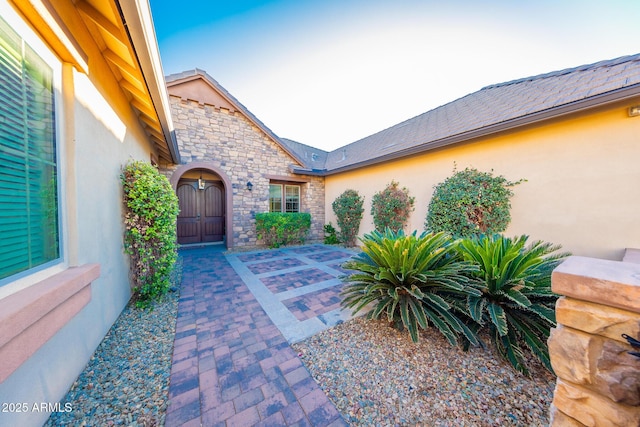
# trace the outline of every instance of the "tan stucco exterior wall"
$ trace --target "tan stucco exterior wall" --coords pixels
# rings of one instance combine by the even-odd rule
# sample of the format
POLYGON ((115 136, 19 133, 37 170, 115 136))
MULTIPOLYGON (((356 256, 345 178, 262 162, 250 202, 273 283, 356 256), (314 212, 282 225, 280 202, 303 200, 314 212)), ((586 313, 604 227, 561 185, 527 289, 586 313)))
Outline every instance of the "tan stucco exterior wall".
POLYGON ((640 247, 640 228, 637 223, 640 212, 640 117, 628 117, 627 108, 635 102, 629 102, 593 112, 556 120, 522 130, 435 151, 405 159, 326 177, 326 220, 337 223, 330 204, 347 188, 353 188, 365 197, 365 214, 360 229, 360 236, 374 229, 370 209, 372 196, 394 179, 407 188, 417 200, 407 230, 423 230, 428 206, 435 185, 452 175, 455 164, 458 170, 470 167, 504 176, 513 182, 523 178, 528 181, 513 188, 515 195, 512 199, 512 222, 506 231, 507 235, 528 234, 533 239, 539 239, 559 244, 576 255, 618 260, 622 259, 624 247, 640 247))
MULTIPOLYGON (((80 41, 89 57, 90 71, 88 75, 73 69, 69 64, 61 64, 62 77, 60 86, 56 88, 56 119, 59 130, 57 135, 60 194, 62 259, 58 265, 35 274, 21 278, 0 288, 0 300, 26 290, 48 277, 53 277, 69 267, 97 264, 100 268, 100 276, 91 283, 89 302, 4 381, 0 383, 0 402, 26 402, 31 409, 33 404, 58 402, 66 393, 130 298, 127 257, 123 250, 122 192, 119 177, 123 165, 134 159, 149 161, 153 148, 125 96, 120 90, 116 79, 107 69, 98 49, 89 39, 80 41)), ((47 420, 49 413, 30 411, 26 413, 0 413, 0 425, 39 426, 47 420)))
MULTIPOLYGON (((269 182, 274 181, 290 181, 301 186, 301 204, 300 211, 310 213, 312 222, 309 241, 321 240, 323 235, 324 215, 324 178, 292 174, 288 167, 297 162, 261 130, 239 112, 172 96, 170 98, 173 120, 182 161, 186 165, 196 163, 227 178, 232 188, 225 188, 226 192, 232 191, 232 209, 228 210, 226 226, 231 233, 227 240, 228 247, 253 247, 261 244, 256 235, 254 214, 269 211, 269 182), (252 191, 248 191, 246 185, 250 181, 253 185, 252 191)), ((162 166, 163 173, 171 178, 178 165, 162 166)))

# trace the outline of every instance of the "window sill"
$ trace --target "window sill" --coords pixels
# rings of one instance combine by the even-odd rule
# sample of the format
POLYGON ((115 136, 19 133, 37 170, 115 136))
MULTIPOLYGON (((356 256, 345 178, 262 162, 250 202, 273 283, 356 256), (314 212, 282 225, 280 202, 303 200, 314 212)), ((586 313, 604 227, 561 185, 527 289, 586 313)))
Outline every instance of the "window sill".
POLYGON ((68 269, 0 300, 0 358, 3 362, 0 366, 0 384, 8 377, 87 305, 91 299, 91 282, 100 276, 100 264, 87 264, 82 266, 68 269))

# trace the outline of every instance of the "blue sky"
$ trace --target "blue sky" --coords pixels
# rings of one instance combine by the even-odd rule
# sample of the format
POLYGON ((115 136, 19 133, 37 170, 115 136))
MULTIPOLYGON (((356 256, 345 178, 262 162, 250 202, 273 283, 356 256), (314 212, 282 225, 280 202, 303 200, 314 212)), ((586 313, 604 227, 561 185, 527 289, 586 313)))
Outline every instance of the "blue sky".
POLYGON ((638 32, 640 17, 640 0, 488 0, 484 1, 378 0, 302 0, 242 1, 184 0, 180 2, 150 0, 165 75, 198 68, 208 72, 277 135, 328 150, 347 144, 492 84, 640 52, 638 32))

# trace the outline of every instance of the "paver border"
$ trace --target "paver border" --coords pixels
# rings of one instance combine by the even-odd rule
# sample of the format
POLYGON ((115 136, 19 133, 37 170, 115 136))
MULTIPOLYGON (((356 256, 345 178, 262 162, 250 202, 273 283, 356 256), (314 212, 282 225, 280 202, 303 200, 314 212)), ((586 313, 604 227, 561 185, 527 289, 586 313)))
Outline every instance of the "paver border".
POLYGON ((247 252, 228 252, 224 254, 229 263, 247 286, 272 321, 290 344, 294 344, 322 331, 352 318, 351 311, 344 309, 335 309, 312 318, 300 321, 295 316, 286 306, 283 302, 288 299, 340 285, 341 281, 338 277, 345 273, 333 268, 328 265, 336 262, 337 258, 325 261, 317 261, 308 257, 308 255, 328 250, 345 253, 345 260, 349 257, 355 255, 354 251, 344 248, 314 244, 292 247, 273 249, 266 250, 282 251, 282 256, 273 257, 266 260, 243 261, 238 257, 264 252, 265 249, 247 252), (316 268, 331 275, 336 278, 277 293, 273 292, 259 279, 306 269, 308 268, 316 268), (275 261, 286 258, 295 258, 302 261, 305 265, 262 273, 253 273, 248 266, 259 263, 275 261), (298 253, 301 248, 312 248, 317 247, 318 249, 311 252, 305 251, 298 253))

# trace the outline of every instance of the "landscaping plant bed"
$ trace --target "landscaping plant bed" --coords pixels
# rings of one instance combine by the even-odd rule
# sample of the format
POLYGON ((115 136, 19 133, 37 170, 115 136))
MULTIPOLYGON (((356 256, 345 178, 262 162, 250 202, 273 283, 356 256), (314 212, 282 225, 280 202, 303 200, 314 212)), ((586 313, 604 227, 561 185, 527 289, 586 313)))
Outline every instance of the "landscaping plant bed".
POLYGON ((128 304, 101 343, 85 368, 61 402, 61 406, 69 405, 73 411, 53 413, 45 425, 49 427, 66 425, 83 426, 129 426, 150 427, 163 425, 168 399, 168 389, 179 292, 169 292, 147 309, 142 310, 135 307, 134 300, 128 304))
POLYGON ((384 321, 355 318, 294 345, 305 365, 342 414, 346 422, 355 426, 385 426, 408 425, 433 426, 494 426, 499 425, 546 426, 556 378, 533 357, 526 360, 532 376, 527 377, 517 372, 495 352, 488 337, 482 337, 486 344, 486 348, 475 347, 464 353, 461 348, 451 346, 439 332, 431 328, 420 332, 420 342, 413 343, 408 333, 392 328, 384 321))

